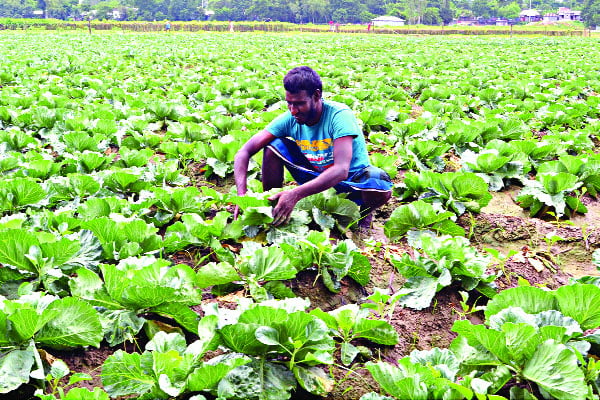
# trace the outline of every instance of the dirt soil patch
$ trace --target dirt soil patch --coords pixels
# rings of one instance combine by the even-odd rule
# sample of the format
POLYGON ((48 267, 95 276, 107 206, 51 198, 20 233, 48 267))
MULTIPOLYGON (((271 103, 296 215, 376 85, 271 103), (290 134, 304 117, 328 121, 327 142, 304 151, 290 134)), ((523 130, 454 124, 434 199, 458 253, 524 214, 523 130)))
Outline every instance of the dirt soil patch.
MULTIPOLYGON (((532 262, 537 268, 537 272, 542 273, 541 267, 534 260, 538 260, 552 271, 557 271, 576 277, 587 276, 599 276, 600 272, 592 262, 592 254, 600 245, 600 202, 588 196, 584 197, 583 201, 588 209, 588 213, 584 215, 577 215, 570 220, 555 219, 547 220, 529 217, 517 204, 515 199, 519 189, 514 187, 506 191, 494 193, 494 197, 488 206, 482 209, 481 213, 475 216, 462 216, 460 222, 472 236, 471 241, 481 249, 494 248, 508 255, 511 251, 516 252, 507 265, 514 263, 517 269, 522 262, 532 262)), ((533 276, 534 282, 539 282, 538 276, 533 276)))

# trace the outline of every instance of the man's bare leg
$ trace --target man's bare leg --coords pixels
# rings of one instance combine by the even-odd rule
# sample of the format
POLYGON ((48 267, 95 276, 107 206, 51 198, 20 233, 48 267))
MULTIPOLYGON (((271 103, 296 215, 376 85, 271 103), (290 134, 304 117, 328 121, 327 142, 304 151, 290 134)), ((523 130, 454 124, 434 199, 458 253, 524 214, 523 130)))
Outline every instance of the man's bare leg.
POLYGON ((386 192, 366 191, 362 191, 361 194, 363 204, 360 208, 361 219, 358 224, 359 230, 367 230, 371 228, 372 220, 372 212, 376 209, 387 203, 391 197, 391 191, 386 192))
POLYGON ((284 165, 282 160, 269 148, 265 147, 263 151, 262 178, 263 190, 267 191, 274 188, 279 188, 283 186, 284 172, 284 165))

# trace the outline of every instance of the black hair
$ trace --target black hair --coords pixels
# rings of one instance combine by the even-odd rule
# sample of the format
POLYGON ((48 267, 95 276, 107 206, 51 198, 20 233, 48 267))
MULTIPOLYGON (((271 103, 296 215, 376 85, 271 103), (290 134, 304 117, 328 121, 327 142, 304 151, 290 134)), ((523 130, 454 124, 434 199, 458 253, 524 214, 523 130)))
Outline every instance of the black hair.
POLYGON ((314 70, 307 66, 300 66, 292 69, 287 73, 283 80, 284 87, 286 91, 291 93, 296 94, 303 90, 305 90, 309 96, 312 96, 316 90, 322 91, 322 82, 320 76, 314 70))

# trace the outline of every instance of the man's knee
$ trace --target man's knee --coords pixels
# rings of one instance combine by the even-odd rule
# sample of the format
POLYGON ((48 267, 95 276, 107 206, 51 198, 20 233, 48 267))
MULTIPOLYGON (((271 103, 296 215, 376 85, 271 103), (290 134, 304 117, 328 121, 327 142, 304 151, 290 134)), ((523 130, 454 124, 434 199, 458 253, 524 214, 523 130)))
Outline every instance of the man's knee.
POLYGON ((385 204, 390 200, 391 196, 391 191, 380 192, 378 191, 363 191, 362 194, 363 205, 371 209, 375 209, 380 207, 385 204))
POLYGON ((264 190, 269 190, 276 187, 281 187, 283 184, 283 163, 276 153, 270 147, 265 147, 263 151, 263 159, 261 179, 264 190))
POLYGON ((271 162, 280 160, 279 159, 279 158, 276 154, 271 148, 267 146, 263 150, 263 162, 266 161, 271 162))

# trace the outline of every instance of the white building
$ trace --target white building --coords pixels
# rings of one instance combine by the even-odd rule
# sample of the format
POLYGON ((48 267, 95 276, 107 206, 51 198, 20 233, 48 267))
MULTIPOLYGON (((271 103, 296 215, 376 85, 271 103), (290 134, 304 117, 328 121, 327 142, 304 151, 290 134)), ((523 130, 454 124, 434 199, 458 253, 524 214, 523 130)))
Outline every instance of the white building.
POLYGON ((576 11, 571 9, 567 7, 560 7, 558 10, 558 16, 559 20, 569 20, 580 21, 581 19, 581 11, 576 11))
POLYGON ((521 21, 529 22, 533 22, 541 20, 541 18, 540 14, 537 10, 533 9, 527 9, 522 11, 521 10, 520 17, 521 21))
POLYGON ((393 16, 381 16, 370 20, 374 27, 375 26, 403 26, 405 25, 405 21, 404 19, 393 16))

